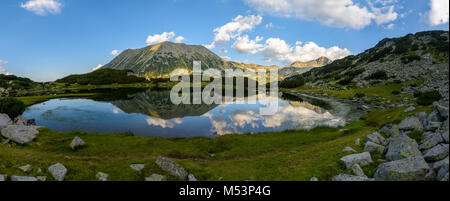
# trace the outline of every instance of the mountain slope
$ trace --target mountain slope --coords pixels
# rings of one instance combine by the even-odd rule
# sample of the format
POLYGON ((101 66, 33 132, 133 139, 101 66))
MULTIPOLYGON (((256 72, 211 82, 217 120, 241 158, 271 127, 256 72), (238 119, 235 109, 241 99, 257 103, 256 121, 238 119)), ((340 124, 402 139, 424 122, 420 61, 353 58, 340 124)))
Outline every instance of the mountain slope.
POLYGON ((332 60, 331 60, 326 57, 321 57, 319 58, 311 61, 305 62, 295 62, 290 65, 284 67, 294 67, 298 68, 315 67, 321 67, 326 65, 332 62, 332 60))
POLYGON ((222 69, 226 67, 226 62, 221 58, 203 46, 180 44, 169 42, 165 42, 139 49, 131 50, 133 49, 127 49, 103 67, 103 69, 108 68, 121 70, 126 69, 132 70, 135 73, 140 76, 153 77, 167 77, 174 69, 181 68, 192 70, 193 62, 195 60, 202 62, 202 69, 215 68, 222 69))

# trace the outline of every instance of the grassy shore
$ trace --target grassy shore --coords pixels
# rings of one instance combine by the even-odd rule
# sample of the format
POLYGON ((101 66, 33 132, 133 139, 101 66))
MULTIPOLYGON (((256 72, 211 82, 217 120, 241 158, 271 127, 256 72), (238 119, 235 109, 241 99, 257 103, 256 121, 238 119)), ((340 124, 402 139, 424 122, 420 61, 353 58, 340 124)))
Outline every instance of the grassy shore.
MULTIPOLYGON (((41 129, 37 140, 25 146, 13 145, 0 145, 0 173, 11 175, 38 176, 45 175, 48 179, 52 179, 46 170, 50 165, 60 162, 68 168, 67 180, 95 180, 96 172, 104 172, 110 174, 109 180, 142 180, 154 173, 168 175, 160 170, 155 163, 156 157, 160 155, 169 157, 183 166, 200 180, 213 181, 222 180, 226 181, 259 180, 291 181, 308 180, 312 177, 316 177, 322 180, 329 180, 334 176, 346 170, 339 162, 339 158, 347 154, 341 152, 344 147, 350 146, 361 152, 363 147, 355 145, 355 139, 363 138, 387 123, 397 122, 411 114, 422 111, 429 112, 431 107, 419 107, 414 111, 405 114, 406 107, 390 109, 373 111, 361 119, 340 128, 319 127, 311 130, 296 130, 270 133, 233 135, 221 136, 213 139, 207 138, 182 138, 140 137, 124 134, 109 134, 78 132, 78 131, 62 133, 45 128, 41 129), (68 145, 75 136, 80 136, 89 146, 73 152, 68 145), (146 164, 146 168, 141 172, 134 171, 128 166, 135 163, 141 163, 146 164), (17 168, 30 163, 35 169, 27 175, 17 168), (36 173, 37 168, 42 168, 43 173, 36 173)), ((392 91, 402 87, 399 85, 386 85, 373 88, 342 91, 336 91, 298 88, 294 91, 324 93, 345 98, 352 98, 354 94, 364 91, 365 95, 379 95, 393 101, 397 100, 398 96, 392 95, 392 91)), ((44 97, 20 97, 28 105, 58 97, 52 96, 44 97)), ((373 175, 377 163, 364 168, 369 177, 373 175)), ((93 94, 67 94, 60 97, 85 97, 93 94)), ((374 161, 381 156, 373 155, 374 161)), ((168 180, 177 180, 169 175, 168 180)))

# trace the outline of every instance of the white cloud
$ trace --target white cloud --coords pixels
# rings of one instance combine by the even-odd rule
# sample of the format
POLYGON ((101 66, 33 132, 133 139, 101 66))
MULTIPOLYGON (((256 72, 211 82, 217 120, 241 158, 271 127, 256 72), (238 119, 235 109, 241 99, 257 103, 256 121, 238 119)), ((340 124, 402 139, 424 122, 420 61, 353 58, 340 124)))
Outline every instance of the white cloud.
POLYGON ((175 38, 176 34, 173 32, 164 32, 161 34, 149 35, 147 38, 146 43, 149 45, 151 45, 167 41, 171 41, 173 38, 175 43, 180 43, 185 39, 183 36, 179 36, 175 38))
POLYGON ((246 16, 242 16, 240 15, 233 19, 233 21, 226 24, 221 27, 219 27, 214 30, 215 34, 214 41, 209 45, 205 45, 208 49, 212 49, 213 48, 217 46, 215 45, 224 45, 230 41, 232 39, 234 39, 241 35, 244 32, 253 30, 257 25, 261 24, 262 20, 262 17, 258 15, 259 16, 252 15, 246 16))
POLYGON ((390 30, 394 29, 395 25, 393 24, 389 24, 384 28, 390 30))
POLYGON ((228 50, 224 48, 223 48, 218 51, 221 53, 228 53, 228 50))
POLYGON ((179 36, 175 38, 174 42, 177 43, 181 43, 184 39, 184 37, 183 36, 179 36))
POLYGON ((352 53, 346 48, 342 49, 337 46, 327 48, 318 46, 315 42, 309 42, 304 44, 298 41, 297 40, 296 45, 292 46, 285 41, 279 38, 270 38, 266 40, 264 44, 258 42, 262 40, 262 37, 258 37, 254 40, 249 40, 248 35, 243 36, 238 38, 232 47, 237 51, 241 53, 256 54, 260 54, 265 57, 265 61, 270 63, 274 60, 285 63, 292 63, 298 61, 304 62, 313 60, 323 56, 333 60, 344 58, 352 53))
POLYGON ((258 36, 254 39, 256 40, 250 40, 248 35, 244 35, 244 36, 241 37, 241 36, 238 37, 235 42, 232 46, 233 49, 241 53, 244 53, 255 54, 260 51, 263 46, 264 45, 260 44, 257 43, 264 39, 263 38, 258 36))
POLYGON ((448 23, 449 21, 449 0, 430 0, 430 5, 431 9, 428 15, 428 21, 431 26, 435 26, 448 23))
POLYGON ((7 72, 5 68, 3 66, 7 64, 9 62, 1 60, 0 61, 0 74, 11 75, 11 73, 7 72))
POLYGON ((110 54, 115 56, 119 54, 119 50, 114 50, 111 52, 112 53, 110 54))
POLYGON ((274 26, 272 22, 271 22, 265 25, 266 30, 267 29, 274 28, 274 26))
POLYGON ((380 8, 370 6, 370 9, 352 1, 354 0, 272 0, 245 0, 247 4, 254 8, 260 12, 285 17, 294 17, 307 20, 314 20, 319 22, 324 25, 334 27, 342 28, 349 27, 355 29, 361 29, 371 24, 373 20, 378 24, 386 23, 394 20, 397 18, 397 14, 394 10, 394 6, 386 6, 389 4, 397 2, 395 1, 377 1, 378 4, 382 4, 380 8))
POLYGON ((231 57, 227 56, 221 56, 221 58, 227 61, 231 61, 233 59, 231 57))
POLYGON ((99 64, 98 66, 92 69, 92 71, 95 71, 103 67, 103 65, 99 64))
POLYGON ((30 0, 25 3, 21 3, 21 7, 38 15, 44 16, 48 14, 48 13, 52 14, 56 14, 60 13, 62 5, 58 0, 30 0))

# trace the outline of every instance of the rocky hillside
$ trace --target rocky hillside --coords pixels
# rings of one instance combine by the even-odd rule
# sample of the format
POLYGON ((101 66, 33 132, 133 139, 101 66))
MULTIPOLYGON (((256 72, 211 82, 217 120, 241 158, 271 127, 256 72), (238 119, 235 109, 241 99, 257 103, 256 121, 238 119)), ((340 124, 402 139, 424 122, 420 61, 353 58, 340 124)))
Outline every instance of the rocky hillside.
POLYGON ((403 83, 410 80, 414 80, 423 84, 405 87, 404 91, 411 93, 421 93, 436 90, 440 92, 446 102, 448 102, 449 90, 448 92, 449 50, 449 35, 448 31, 427 31, 408 35, 398 38, 387 38, 382 40, 374 47, 356 56, 350 56, 336 61, 323 67, 313 69, 305 73, 300 77, 289 78, 286 80, 295 79, 304 79, 307 85, 327 89, 366 88, 382 83, 393 82, 403 83))
POLYGON ((326 65, 332 62, 332 60, 331 60, 326 57, 321 57, 319 58, 311 61, 305 62, 295 62, 290 65, 284 67, 294 67, 298 68, 315 67, 321 67, 326 65))
POLYGON ((164 42, 139 49, 127 49, 103 67, 103 69, 108 68, 120 70, 127 69, 131 70, 140 76, 153 77, 166 77, 174 70, 178 68, 192 69, 194 59, 202 62, 202 69, 215 68, 222 69, 229 66, 224 60, 203 46, 195 45, 190 45, 168 42, 164 42))

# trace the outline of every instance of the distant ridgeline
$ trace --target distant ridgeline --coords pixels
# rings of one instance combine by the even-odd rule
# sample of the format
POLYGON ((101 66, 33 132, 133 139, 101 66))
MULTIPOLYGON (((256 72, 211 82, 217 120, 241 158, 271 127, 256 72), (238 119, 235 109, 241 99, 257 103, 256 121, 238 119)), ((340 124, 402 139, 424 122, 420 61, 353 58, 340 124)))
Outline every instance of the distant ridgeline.
POLYGON ((105 69, 101 69, 90 73, 79 75, 71 75, 61 79, 55 81, 58 83, 76 84, 85 85, 91 84, 92 85, 97 85, 112 84, 116 83, 121 84, 126 84, 142 82, 146 81, 146 79, 142 77, 135 76, 132 70, 123 70, 105 69))
POLYGON ((421 65, 434 65, 444 63, 448 63, 449 57, 449 38, 448 31, 426 31, 413 34, 409 34, 403 37, 397 38, 387 38, 382 40, 374 47, 362 53, 355 56, 354 55, 338 60, 319 68, 315 68, 298 76, 289 77, 280 83, 281 86, 298 87, 307 83, 316 83, 320 82, 325 85, 341 86, 350 85, 358 85, 362 86, 369 85, 371 80, 385 80, 392 79, 405 80, 422 76, 428 73, 421 65))
POLYGON ((283 68, 278 66, 265 66, 253 64, 245 64, 231 61, 227 61, 222 58, 203 46, 197 45, 189 45, 178 43, 165 42, 139 49, 128 49, 124 51, 109 63, 102 67, 102 69, 111 69, 122 70, 127 69, 131 70, 139 76, 149 79, 158 78, 168 78, 172 71, 179 68, 185 69, 192 73, 193 61, 201 61, 203 70, 211 68, 215 68, 220 70, 227 69, 249 69, 254 70, 263 69, 267 70, 278 69, 281 78, 289 76, 303 73, 315 67, 320 67, 331 62, 328 58, 322 57, 316 60, 305 62, 296 62, 283 68))
POLYGON ((3 88, 3 90, 12 89, 12 90, 25 89, 30 89, 36 86, 38 83, 35 82, 27 78, 18 77, 14 75, 8 75, 0 74, 0 88, 3 88))

